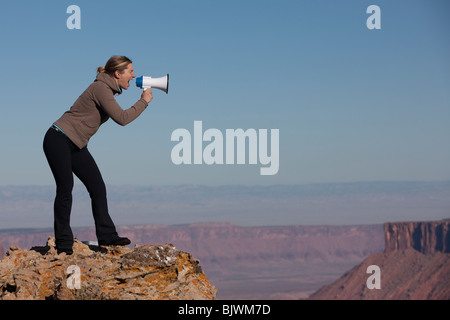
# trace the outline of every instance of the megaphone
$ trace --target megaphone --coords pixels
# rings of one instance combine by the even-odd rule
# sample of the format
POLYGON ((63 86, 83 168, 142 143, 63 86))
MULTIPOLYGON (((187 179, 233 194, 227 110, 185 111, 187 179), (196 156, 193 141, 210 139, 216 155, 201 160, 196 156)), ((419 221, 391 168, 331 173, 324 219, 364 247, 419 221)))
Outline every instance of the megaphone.
POLYGON ((154 78, 147 76, 141 76, 136 78, 136 86, 142 89, 152 88, 156 88, 168 93, 169 83, 169 74, 166 75, 166 76, 158 78, 154 78))

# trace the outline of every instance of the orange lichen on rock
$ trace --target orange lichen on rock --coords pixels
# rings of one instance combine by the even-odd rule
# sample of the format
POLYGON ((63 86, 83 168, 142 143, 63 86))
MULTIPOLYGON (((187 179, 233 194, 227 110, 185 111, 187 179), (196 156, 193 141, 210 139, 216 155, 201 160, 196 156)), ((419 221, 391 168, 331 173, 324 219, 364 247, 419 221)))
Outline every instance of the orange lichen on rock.
POLYGON ((0 299, 11 300, 19 299, 94 300, 100 299, 111 300, 134 300, 185 299, 216 299, 217 290, 209 281, 199 265, 199 261, 195 259, 188 253, 180 251, 170 244, 136 246, 132 249, 127 247, 89 247, 76 239, 73 247, 74 253, 68 256, 64 253, 57 254, 54 244, 54 238, 50 237, 45 247, 35 247, 29 250, 23 250, 18 247, 11 247, 4 258, 0 263, 0 299), (78 272, 68 273, 69 267, 78 272))

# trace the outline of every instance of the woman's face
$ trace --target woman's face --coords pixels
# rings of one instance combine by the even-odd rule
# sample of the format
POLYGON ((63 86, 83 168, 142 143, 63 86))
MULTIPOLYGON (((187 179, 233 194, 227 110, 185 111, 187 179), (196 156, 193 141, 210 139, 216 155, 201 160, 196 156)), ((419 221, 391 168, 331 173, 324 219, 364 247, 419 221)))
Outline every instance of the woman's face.
POLYGON ((129 63, 126 69, 121 73, 118 71, 115 72, 115 76, 117 84, 123 89, 127 90, 130 86, 129 82, 137 76, 134 73, 134 71, 132 63, 129 63))

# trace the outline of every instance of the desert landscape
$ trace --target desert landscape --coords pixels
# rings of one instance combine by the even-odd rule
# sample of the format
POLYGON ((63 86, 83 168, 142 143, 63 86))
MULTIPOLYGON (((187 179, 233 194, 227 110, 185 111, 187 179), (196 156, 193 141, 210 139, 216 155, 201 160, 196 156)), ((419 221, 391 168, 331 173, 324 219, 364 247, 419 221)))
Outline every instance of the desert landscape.
MULTIPOLYGON (((244 227, 231 223, 200 223, 173 226, 151 225, 121 226, 119 232, 133 240, 133 248, 146 248, 150 242, 154 248, 168 246, 174 250, 180 250, 194 256, 208 280, 217 290, 217 299, 234 300, 356 300, 364 299, 375 300, 387 299, 402 300, 450 300, 450 219, 435 221, 388 222, 381 225, 244 227), (369 266, 376 266, 380 271, 380 286, 374 289, 367 284, 369 266)), ((36 256, 20 249, 43 245, 49 237, 50 230, 36 230, 3 230, 0 234, 2 256, 9 247, 7 259, 19 252, 18 258, 25 255, 36 256)), ((95 240, 93 228, 75 228, 75 236, 79 241, 95 240)), ((23 265, 35 265, 36 262, 24 260, 23 265)), ((87 247, 81 250, 84 256, 89 256, 87 247)), ((118 274, 124 274, 125 270, 117 270, 118 274)), ((94 273, 95 281, 102 281, 94 273)), ((39 274, 46 273, 40 269, 39 274)), ((9 288, 16 287, 9 284, 9 288)))
MULTIPOLYGON (((190 253, 200 260, 201 265, 209 280, 218 290, 217 299, 299 299, 306 298, 321 287, 337 279, 346 271, 374 252, 381 252, 384 248, 383 225, 336 226, 288 226, 244 227, 229 223, 197 223, 188 225, 168 226, 143 225, 131 226, 121 226, 117 229, 121 235, 129 237, 133 241, 132 245, 167 243, 173 244, 176 248, 190 253)), ((42 246, 52 234, 52 229, 38 229, 1 231, 0 236, 4 253, 12 245, 17 245, 21 248, 30 248, 34 246, 42 246)), ((95 240, 94 228, 74 228, 75 237, 82 241, 95 240)))

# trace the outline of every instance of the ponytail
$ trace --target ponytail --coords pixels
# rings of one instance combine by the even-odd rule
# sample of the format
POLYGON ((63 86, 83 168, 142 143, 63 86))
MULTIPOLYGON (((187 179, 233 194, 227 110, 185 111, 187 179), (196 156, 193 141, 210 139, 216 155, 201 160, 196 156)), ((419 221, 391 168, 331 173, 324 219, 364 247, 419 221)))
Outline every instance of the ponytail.
POLYGON ((105 71, 105 67, 103 66, 101 66, 97 68, 97 73, 104 73, 105 71))

